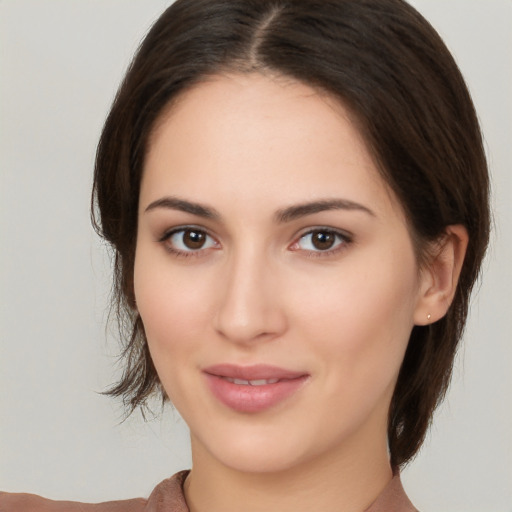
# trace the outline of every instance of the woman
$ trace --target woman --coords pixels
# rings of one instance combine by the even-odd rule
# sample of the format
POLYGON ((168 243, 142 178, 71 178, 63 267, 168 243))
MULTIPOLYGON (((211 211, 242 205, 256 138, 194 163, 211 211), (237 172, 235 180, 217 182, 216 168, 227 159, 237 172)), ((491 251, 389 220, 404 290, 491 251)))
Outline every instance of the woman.
MULTIPOLYGON (((488 179, 481 137, 471 100, 455 63, 435 32, 411 7, 401 1, 221 1, 179 0, 162 15, 144 41, 122 85, 106 123, 98 149, 94 190, 99 231, 116 249, 116 291, 131 328, 123 379, 110 393, 122 397, 132 410, 157 391, 175 405, 191 428, 193 469, 157 486, 149 501, 103 504, 103 509, 192 510, 414 510, 401 488, 398 471, 420 448, 433 412, 446 390, 454 355, 465 322, 470 291, 476 279, 488 239, 488 179)), ((35 499, 34 507, 58 506, 35 499)))

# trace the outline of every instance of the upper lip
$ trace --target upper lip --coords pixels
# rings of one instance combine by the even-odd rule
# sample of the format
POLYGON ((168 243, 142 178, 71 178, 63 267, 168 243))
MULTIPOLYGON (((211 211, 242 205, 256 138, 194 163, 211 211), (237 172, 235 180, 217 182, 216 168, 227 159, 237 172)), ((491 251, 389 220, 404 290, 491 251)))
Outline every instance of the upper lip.
POLYGON ((294 379, 308 375, 304 372, 290 370, 271 365, 261 364, 246 366, 242 366, 231 364, 219 364, 204 368, 203 371, 208 374, 220 377, 247 380, 247 381, 254 380, 285 379, 294 379))

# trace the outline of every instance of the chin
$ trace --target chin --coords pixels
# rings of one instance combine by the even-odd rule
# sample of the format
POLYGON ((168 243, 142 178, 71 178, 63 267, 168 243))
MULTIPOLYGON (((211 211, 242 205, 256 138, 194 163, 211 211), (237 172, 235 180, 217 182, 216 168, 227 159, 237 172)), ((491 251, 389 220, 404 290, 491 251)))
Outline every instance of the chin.
POLYGON ((216 429, 212 424, 208 432, 195 432, 191 427, 191 435, 193 460, 209 459, 212 463, 221 465, 234 471, 245 473, 262 473, 283 471, 293 466, 299 456, 300 446, 288 438, 287 443, 282 442, 282 433, 269 431, 269 428, 257 428, 237 425, 238 428, 232 428, 228 425, 218 425, 216 429))
POLYGON ((225 466, 235 471, 243 473, 279 473, 300 465, 300 459, 296 450, 292 453, 288 453, 281 450, 272 450, 267 448, 255 449, 244 451, 238 449, 218 454, 217 456, 225 466))
POLYGON ((210 437, 204 445, 200 446, 193 442, 201 451, 205 447, 211 457, 232 470, 243 473, 277 473, 289 470, 315 458, 314 447, 308 448, 307 443, 304 443, 304 435, 284 435, 282 430, 271 432, 254 429, 242 430, 237 432, 225 432, 223 436, 210 437))

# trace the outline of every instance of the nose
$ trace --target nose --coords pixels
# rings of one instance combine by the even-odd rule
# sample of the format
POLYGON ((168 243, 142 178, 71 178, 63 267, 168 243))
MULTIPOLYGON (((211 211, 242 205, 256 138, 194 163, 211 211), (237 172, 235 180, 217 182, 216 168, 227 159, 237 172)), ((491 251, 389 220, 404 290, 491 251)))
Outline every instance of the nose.
POLYGON ((283 304, 280 298, 278 271, 264 258, 254 254, 241 254, 237 257, 233 256, 226 264, 226 269, 223 278, 223 283, 220 287, 218 297, 218 304, 213 326, 221 336, 233 342, 240 344, 250 344, 259 341, 275 339, 284 333, 287 328, 287 320, 283 304))

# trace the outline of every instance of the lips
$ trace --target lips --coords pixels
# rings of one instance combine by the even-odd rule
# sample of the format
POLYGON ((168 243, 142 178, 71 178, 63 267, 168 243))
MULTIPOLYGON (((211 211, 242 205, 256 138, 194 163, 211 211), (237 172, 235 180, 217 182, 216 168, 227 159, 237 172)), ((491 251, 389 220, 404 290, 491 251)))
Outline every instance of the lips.
POLYGON ((300 390, 309 377, 307 373, 292 371, 274 366, 264 365, 241 366, 225 364, 208 367, 203 370, 210 390, 215 397, 226 406, 238 412, 252 413, 260 412, 273 407, 289 398, 300 390))

